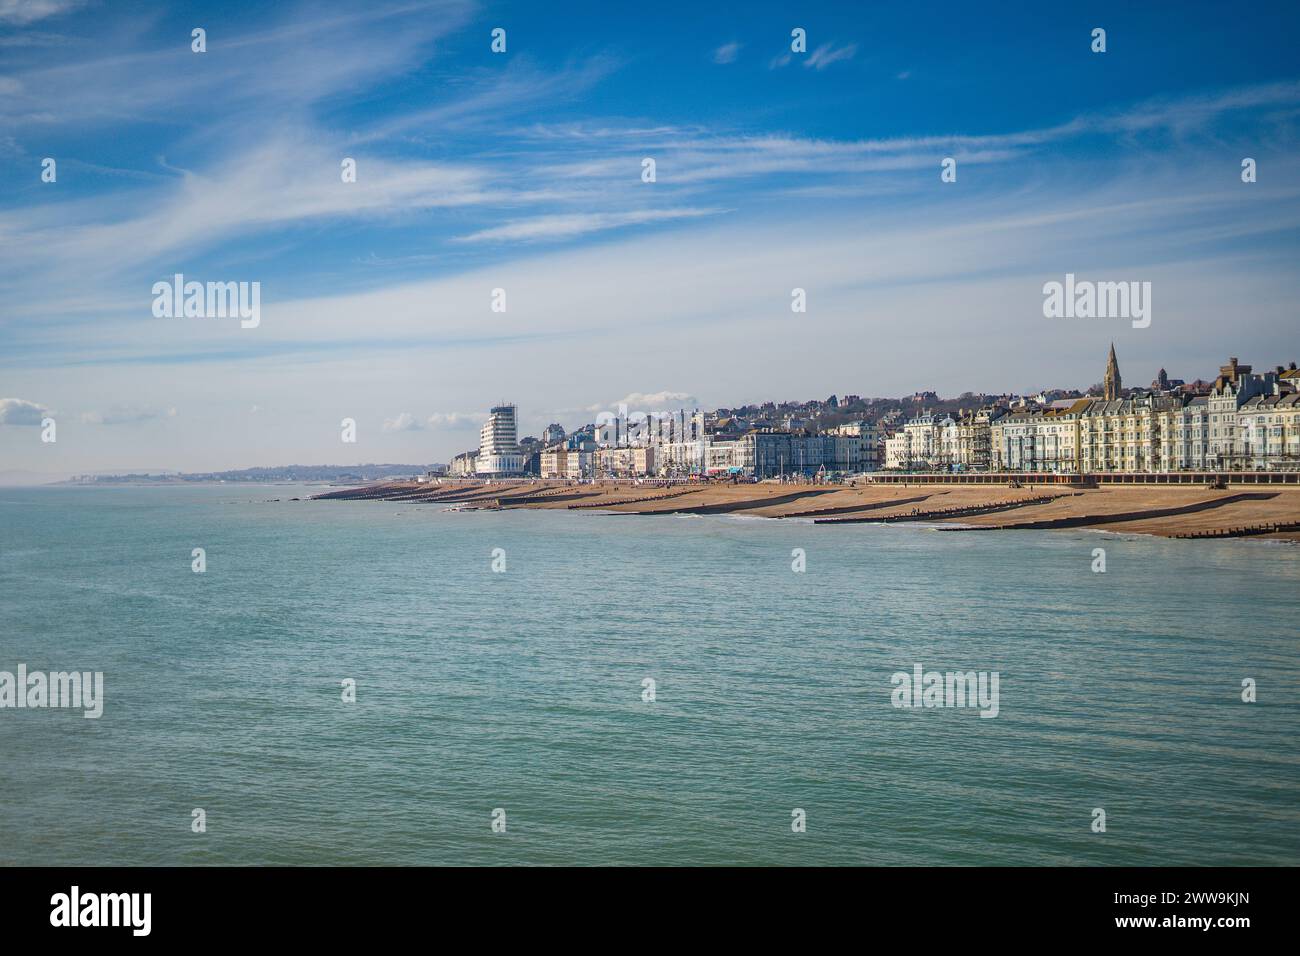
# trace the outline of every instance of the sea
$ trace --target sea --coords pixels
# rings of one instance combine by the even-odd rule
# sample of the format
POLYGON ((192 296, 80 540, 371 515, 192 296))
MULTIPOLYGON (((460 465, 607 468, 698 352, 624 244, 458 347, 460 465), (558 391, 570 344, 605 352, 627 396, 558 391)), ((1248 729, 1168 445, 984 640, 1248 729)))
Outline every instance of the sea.
POLYGON ((88 719, 81 708, 0 707, 0 865, 1300 865, 1300 547, 1259 541, 1184 541, 1091 532, 982 532, 715 516, 639 516, 570 511, 453 512, 438 504, 305 500, 323 486, 222 485, 0 488, 0 672, 102 672, 102 716, 88 719), (997 674, 997 716, 972 706, 901 707, 899 676, 921 672, 997 674))

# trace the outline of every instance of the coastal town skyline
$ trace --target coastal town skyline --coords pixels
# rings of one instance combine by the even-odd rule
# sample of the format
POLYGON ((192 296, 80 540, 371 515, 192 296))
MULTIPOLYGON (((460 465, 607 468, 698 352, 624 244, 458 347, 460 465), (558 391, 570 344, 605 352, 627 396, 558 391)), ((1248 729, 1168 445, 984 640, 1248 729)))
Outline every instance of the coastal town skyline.
POLYGON ((1296 111, 1300 94, 1283 28, 1261 32, 1197 3, 1185 9, 1176 56, 1163 16, 1109 4, 1090 12, 1108 30, 1108 49, 1094 52, 1093 24, 1028 10, 1010 16, 957 8, 936 28, 893 10, 821 12, 796 25, 783 6, 758 4, 744 20, 711 13, 682 34, 669 14, 588 9, 562 28, 525 4, 491 8, 453 0, 301 17, 269 8, 223 13, 188 4, 162 9, 50 3, 0 21, 5 136, 0 141, 0 290, 0 458, 4 470, 50 475, 163 468, 196 471, 289 462, 445 460, 471 444, 484 410, 508 392, 532 430, 643 394, 679 394, 711 407, 795 396, 1086 388, 1112 339, 1129 367, 1205 377, 1230 353, 1264 365, 1292 352, 1299 211, 1296 111), (1133 290, 1133 315, 1048 306, 1046 288, 1076 281, 1133 290), (189 314, 180 281, 231 286, 245 312, 189 314), (359 423, 355 448, 339 444, 343 418, 359 423), (39 441, 40 420, 59 422, 58 443, 39 441), (792 28, 806 31, 806 52, 790 51, 792 28), (498 26, 511 38, 500 53, 490 46, 498 26))
POLYGON ((455 477, 502 478, 527 476, 570 479, 734 476, 758 480, 800 475, 841 480, 878 471, 933 473, 1039 473, 1074 477, 1098 473, 1168 473, 1300 472, 1300 370, 1295 361, 1258 369, 1231 355, 1212 381, 1172 378, 1163 367, 1148 386, 1126 387, 1112 342, 1101 382, 1086 389, 1046 389, 1032 395, 968 393, 946 401, 933 391, 916 392, 909 399, 880 401, 853 394, 798 404, 768 402, 703 411, 629 409, 625 404, 572 431, 554 422, 539 437, 519 437, 517 405, 505 403, 492 407, 480 433, 480 447, 457 455, 442 473, 455 477))
MULTIPOLYGON (((1149 384, 1125 383, 1113 342, 1100 380, 1084 388, 1045 388, 1026 392, 966 392, 949 397, 927 388, 894 399, 848 392, 804 400, 771 400, 705 408, 685 393, 633 394, 609 407, 589 406, 575 423, 552 422, 525 435, 516 404, 502 401, 471 422, 479 424, 479 446, 438 461, 400 464, 365 461, 310 464, 271 463, 187 474, 177 469, 72 475, 73 480, 181 476, 194 480, 294 480, 394 478, 428 467, 454 477, 525 475, 544 478, 643 477, 664 473, 653 458, 608 455, 619 449, 670 444, 686 435, 723 445, 751 432, 833 437, 845 447, 825 451, 825 462, 839 475, 883 470, 940 471, 956 470, 1145 471, 1240 470, 1246 467, 1300 469, 1300 371, 1295 360, 1256 367, 1231 355, 1211 378, 1183 379, 1161 367, 1149 384), (1055 435, 1060 422, 1096 414, 1146 415, 1145 427, 1182 434, 1182 448, 1140 452, 1141 461, 1102 460, 1085 464, 1081 451, 1072 462, 1058 447, 1050 461, 1012 453, 1004 434, 1036 433, 1035 425, 1055 435), (487 464, 484 457, 508 455, 507 463, 487 464)), ((727 470, 708 467, 709 452, 703 444, 682 459, 677 474, 727 470), (686 461, 692 454, 700 458, 693 469, 686 461)), ((753 466, 753 449, 747 466, 730 469, 759 477, 774 476, 753 466)), ((820 447, 810 456, 812 472, 823 460, 820 447)), ((358 423, 343 420, 344 431, 354 434, 358 423)))

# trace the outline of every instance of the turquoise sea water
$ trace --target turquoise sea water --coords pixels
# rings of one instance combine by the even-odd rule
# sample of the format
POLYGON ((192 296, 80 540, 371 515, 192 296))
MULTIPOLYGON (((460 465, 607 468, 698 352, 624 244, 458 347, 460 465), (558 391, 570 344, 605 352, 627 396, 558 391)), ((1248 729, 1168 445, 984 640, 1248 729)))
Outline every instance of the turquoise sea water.
POLYGON ((63 710, 0 710, 0 864, 1300 864, 1300 548, 1253 542, 1185 542, 1073 532, 965 533, 867 525, 838 527, 723 517, 639 517, 570 512, 448 513, 433 505, 289 501, 302 487, 0 488, 0 669, 104 671, 105 712, 97 721, 63 710), (928 669, 999 671, 1001 712, 894 709, 889 676, 918 662, 928 669), (1107 549, 1107 574, 1091 573, 1093 547, 1107 549), (191 809, 207 811, 207 833, 191 833, 191 809), (791 833, 791 809, 807 811, 807 833, 791 833), (206 548, 207 573, 191 572, 192 548, 206 548), (1258 681, 1258 703, 1240 701, 1245 677, 1258 681), (791 572, 792 548, 807 551, 807 573, 791 572), (357 681, 357 703, 341 702, 342 679, 357 681), (1096 807, 1107 811, 1107 833, 1090 832, 1096 807), (492 833, 493 809, 506 810, 506 833, 492 833), (506 572, 492 572, 492 549, 505 549, 506 572), (656 680, 656 701, 641 700, 645 677, 656 680))

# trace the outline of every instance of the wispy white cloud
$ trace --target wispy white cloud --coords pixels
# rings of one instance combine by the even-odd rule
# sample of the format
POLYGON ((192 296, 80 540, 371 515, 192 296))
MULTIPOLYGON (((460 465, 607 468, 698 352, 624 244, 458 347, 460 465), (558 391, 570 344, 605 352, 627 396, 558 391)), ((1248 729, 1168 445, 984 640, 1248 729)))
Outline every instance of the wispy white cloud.
POLYGON ((52 48, 70 45, 71 41, 69 37, 59 33, 28 30, 0 36, 0 48, 7 48, 13 50, 25 48, 52 48))
POLYGON ((192 172, 123 194, 120 200, 106 198, 0 213, 0 237, 9 247, 0 276, 31 287, 46 301, 53 276, 63 277, 55 285, 70 294, 66 276, 101 293, 88 297, 87 306, 103 308, 103 284, 129 267, 156 264, 164 275, 182 266, 182 257, 235 238, 247 238, 296 224, 408 215, 413 211, 490 203, 496 190, 483 170, 461 165, 393 161, 357 154, 357 182, 343 183, 340 173, 341 150, 332 150, 304 134, 295 136, 285 132, 250 152, 232 156, 210 171, 192 172))
POLYGON ((841 46, 836 46, 832 43, 828 42, 817 47, 804 61, 805 68, 810 68, 820 71, 837 62, 853 58, 857 50, 857 43, 852 43, 841 46))
POLYGON ((80 123, 88 128, 134 121, 155 123, 158 113, 178 114, 191 107, 194 125, 222 126, 227 118, 236 124, 300 111, 331 96, 348 95, 379 80, 399 74, 427 56, 434 41, 461 27, 473 8, 464 0, 441 0, 437 3, 368 5, 332 15, 294 16, 286 9, 279 23, 234 33, 209 33, 207 54, 192 53, 187 34, 171 45, 144 47, 120 24, 118 42, 104 43, 80 39, 76 48, 83 54, 51 64, 39 58, 12 76, 22 82, 24 94, 0 100, 0 118, 8 125, 37 124, 46 126, 80 123), (213 111, 212 104, 220 103, 224 110, 213 111))
MULTIPOLYGON (((512 243, 560 242, 615 229, 702 219, 727 209, 742 217, 749 197, 730 192, 728 205, 643 207, 645 189, 667 196, 709 197, 714 184, 726 190, 747 179, 797 175, 752 196, 852 200, 916 191, 914 172, 934 166, 942 155, 955 155, 964 170, 972 164, 1002 163, 1085 134, 1136 136, 1146 130, 1178 128, 1185 138, 1194 124, 1229 111, 1271 106, 1290 108, 1300 101, 1298 84, 1283 83, 1196 98, 1187 105, 1173 99, 1084 116, 1050 127, 989 136, 941 135, 848 141, 818 140, 778 134, 755 136, 708 134, 692 128, 638 126, 659 138, 660 182, 646 187, 634 174, 645 147, 632 138, 611 137, 623 155, 547 163, 545 150, 536 157, 536 173, 521 191, 505 167, 388 160, 358 151, 359 181, 344 185, 337 174, 339 154, 309 129, 288 130, 253 152, 226 156, 214 167, 98 198, 0 212, 0 239, 7 251, 0 265, 0 286, 8 304, 0 325, 13 325, 31 314, 98 317, 147 308, 145 279, 123 290, 117 275, 127 268, 174 262, 218 242, 247 238, 302 223, 333 223, 410 217, 414 210, 477 207, 489 211, 536 204, 545 209, 532 217, 515 217, 461 236, 455 245, 471 248, 512 243), (587 180, 573 171, 587 165, 587 180)), ((534 126, 530 138, 539 142, 602 142, 588 127, 571 125, 554 130, 534 126)), ((25 331, 23 339, 60 341, 59 332, 25 331)), ((411 255, 401 269, 436 260, 436 254, 411 255)), ((108 340, 103 355, 133 348, 123 340, 108 340)), ((147 281, 170 274, 176 266, 167 265, 147 281)), ((199 330, 186 330, 185 338, 202 338, 199 330)))
MULTIPOLYGON (((961 166, 1012 162, 1040 149, 1089 133, 1126 137, 1174 128, 1183 135, 1227 112, 1300 105, 1300 84, 1288 81, 1181 100, 1150 101, 1122 110, 1089 114, 1053 126, 991 135, 953 134, 841 141, 782 134, 742 135, 630 123, 621 136, 619 126, 530 127, 527 171, 519 176, 519 156, 503 163, 488 155, 454 163, 390 158, 345 146, 311 125, 287 126, 252 149, 221 155, 207 168, 129 178, 130 188, 89 198, 0 211, 0 239, 7 247, 0 275, 10 321, 23 314, 27 300, 47 311, 102 312, 117 277, 131 267, 158 263, 160 275, 170 274, 181 257, 235 239, 245 239, 303 224, 406 219, 421 211, 478 207, 489 225, 449 238, 462 245, 564 241, 616 229, 699 219, 743 206, 748 197, 726 192, 726 205, 708 202, 710 189, 731 190, 746 179, 787 177, 771 192, 807 198, 880 194, 865 178, 932 168, 942 156, 953 155, 961 166), (651 187, 639 182, 640 158, 649 151, 659 159, 659 181, 651 187), (687 204, 645 207, 646 189, 695 200, 687 204), (358 161, 357 182, 342 183, 338 163, 344 154, 358 161), (493 216, 535 206, 538 213, 493 223, 493 216)), ((406 261, 431 260, 431 253, 412 254, 406 261)))
POLYGON ((552 109, 556 103, 579 96, 588 91, 619 68, 620 62, 609 54, 598 54, 553 71, 541 69, 524 57, 514 58, 501 73, 488 76, 477 74, 469 78, 473 84, 459 96, 425 109, 409 110, 377 121, 353 134, 351 142, 364 143, 404 136, 418 140, 424 137, 435 138, 451 129, 485 128, 499 129, 504 120, 542 104, 552 109))
POLYGON ((1096 113, 1080 117, 1079 125, 1113 133, 1126 133, 1164 129, 1176 133, 1184 133, 1199 129, 1228 113, 1274 107, 1287 107, 1293 112, 1300 104, 1300 81, 1282 81, 1192 95, 1155 97, 1121 110, 1096 113))
POLYGON ((712 59, 715 64, 725 65, 735 62, 742 46, 739 42, 733 41, 722 45, 714 50, 712 59))
POLYGON ((461 242, 473 242, 565 239, 595 232, 633 225, 640 225, 713 215, 723 210, 717 207, 689 208, 646 209, 609 213, 581 213, 545 215, 523 220, 519 220, 476 232, 460 238, 461 242))
POLYGON ((1300 83, 1287 81, 1184 98, 1159 98, 1116 109, 1090 112, 1053 125, 997 134, 950 133, 851 140, 816 138, 781 132, 754 134, 675 127, 661 128, 629 127, 621 136, 617 127, 566 125, 529 131, 534 138, 597 144, 591 154, 542 166, 556 179, 628 178, 638 156, 652 154, 657 158, 660 188, 734 182, 739 179, 784 174, 830 177, 892 172, 931 167, 943 156, 954 156, 962 164, 1016 162, 1032 151, 1090 135, 1121 137, 1147 132, 1168 131, 1188 135, 1226 114, 1271 107, 1300 111, 1300 83))
POLYGON ((0 0, 0 23, 22 26, 44 19, 64 14, 84 5, 85 0, 0 0))

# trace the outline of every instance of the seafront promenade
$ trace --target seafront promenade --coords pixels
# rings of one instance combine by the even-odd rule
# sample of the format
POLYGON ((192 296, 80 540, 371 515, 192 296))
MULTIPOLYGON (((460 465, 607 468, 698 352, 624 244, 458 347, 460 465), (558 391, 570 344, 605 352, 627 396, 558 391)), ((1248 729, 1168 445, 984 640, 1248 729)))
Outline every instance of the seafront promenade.
POLYGON ((1300 484, 1286 482, 1263 486, 1228 475, 1220 487, 1213 482, 1148 484, 1037 481, 1029 474, 995 483, 953 482, 950 476, 874 476, 841 484, 739 483, 704 481, 652 486, 614 480, 579 483, 554 480, 387 482, 315 495, 316 500, 365 500, 497 510, 528 508, 646 515, 734 515, 812 521, 820 527, 840 524, 932 522, 952 528, 1019 530, 1079 529, 1197 538, 1258 537, 1300 542, 1300 484))
POLYGON ((1010 472, 874 473, 867 477, 867 481, 878 484, 920 483, 941 484, 1006 484, 1014 482, 1040 484, 1069 484, 1086 486, 1109 485, 1204 485, 1232 484, 1300 486, 1300 471, 1244 471, 1238 472, 1180 471, 1176 472, 1099 472, 1075 474, 1058 472, 1010 472))

